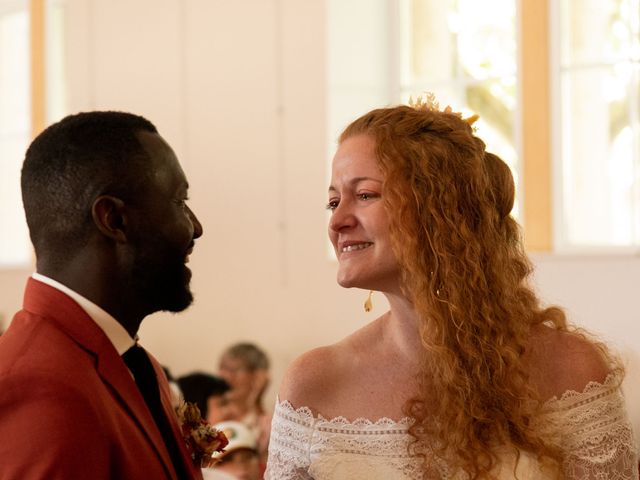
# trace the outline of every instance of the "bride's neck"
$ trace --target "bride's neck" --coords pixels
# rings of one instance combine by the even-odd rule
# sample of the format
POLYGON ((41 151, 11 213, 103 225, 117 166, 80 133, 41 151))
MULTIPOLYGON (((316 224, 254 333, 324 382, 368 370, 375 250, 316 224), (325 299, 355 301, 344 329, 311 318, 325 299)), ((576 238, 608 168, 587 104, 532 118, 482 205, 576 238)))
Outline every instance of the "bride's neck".
POLYGON ((409 358, 413 359, 417 358, 415 354, 422 349, 419 331, 419 317, 411 302, 402 296, 386 295, 390 306, 390 311, 384 316, 384 333, 386 340, 392 344, 396 351, 401 352, 409 358))

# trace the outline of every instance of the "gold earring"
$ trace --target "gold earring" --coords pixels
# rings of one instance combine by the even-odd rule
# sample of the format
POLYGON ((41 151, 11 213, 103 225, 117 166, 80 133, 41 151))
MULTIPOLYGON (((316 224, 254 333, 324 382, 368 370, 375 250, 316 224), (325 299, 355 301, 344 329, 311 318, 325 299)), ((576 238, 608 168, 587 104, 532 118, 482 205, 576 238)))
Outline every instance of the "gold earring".
POLYGON ((372 290, 370 290, 370 291, 367 298, 364 303, 364 308, 365 312, 369 312, 371 311, 373 307, 372 300, 372 290))

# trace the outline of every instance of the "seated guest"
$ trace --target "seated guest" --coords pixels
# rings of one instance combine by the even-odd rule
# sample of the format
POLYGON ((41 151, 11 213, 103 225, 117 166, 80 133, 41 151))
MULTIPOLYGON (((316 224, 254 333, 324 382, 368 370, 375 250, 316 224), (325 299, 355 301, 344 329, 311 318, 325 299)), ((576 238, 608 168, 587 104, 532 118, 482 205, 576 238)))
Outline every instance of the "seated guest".
POLYGON ((253 343, 244 342, 233 345, 225 350, 220 359, 219 375, 231 385, 229 396, 236 414, 235 418, 248 426, 257 439, 262 465, 266 464, 266 460, 270 433, 271 415, 265 408, 263 402, 263 397, 269 382, 269 369, 270 365, 269 358, 263 350, 253 343))
POLYGON ((188 182, 174 152, 148 120, 126 112, 90 112, 69 116, 44 130, 30 145, 21 171, 22 196, 30 237, 35 249, 37 270, 27 282, 23 306, 0 339, 0 476, 5 480, 72 479, 201 479, 200 465, 195 465, 173 410, 168 383, 159 363, 138 343, 138 329, 146 316, 158 311, 180 312, 189 306, 193 298, 189 287, 191 272, 185 264, 197 238, 203 234, 201 224, 186 203, 188 182))
POLYGON ((234 418, 234 413, 227 396, 231 386, 224 379, 202 372, 195 372, 178 378, 177 382, 184 400, 196 404, 200 410, 202 418, 205 418, 211 425, 234 418))
POLYGON ((216 423, 215 428, 223 432, 229 441, 223 452, 215 458, 219 461, 210 469, 203 469, 203 476, 205 480, 220 480, 228 478, 238 480, 259 480, 261 477, 256 439, 248 428, 242 423, 235 421, 216 423))

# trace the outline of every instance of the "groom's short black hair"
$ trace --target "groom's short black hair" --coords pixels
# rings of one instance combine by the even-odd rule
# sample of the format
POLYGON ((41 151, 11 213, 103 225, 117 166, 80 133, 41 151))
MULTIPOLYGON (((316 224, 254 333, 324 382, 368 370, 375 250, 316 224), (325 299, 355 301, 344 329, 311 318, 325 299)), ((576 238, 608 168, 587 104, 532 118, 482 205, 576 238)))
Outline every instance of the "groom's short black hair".
POLYGON ((145 164, 148 157, 136 134, 142 131, 157 133, 156 127, 145 118, 130 113, 111 111, 93 111, 68 116, 45 129, 31 144, 26 153, 21 176, 22 197, 31 239, 37 253, 44 252, 61 260, 66 250, 80 247, 88 240, 92 225, 91 208, 94 199, 101 194, 110 194, 122 197, 131 197, 146 176, 145 164))

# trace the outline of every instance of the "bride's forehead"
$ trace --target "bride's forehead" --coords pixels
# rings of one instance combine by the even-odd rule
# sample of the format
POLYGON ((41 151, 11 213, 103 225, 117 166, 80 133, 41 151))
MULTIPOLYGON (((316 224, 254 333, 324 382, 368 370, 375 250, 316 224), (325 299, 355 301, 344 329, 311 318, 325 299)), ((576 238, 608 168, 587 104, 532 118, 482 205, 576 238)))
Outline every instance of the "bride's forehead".
POLYGON ((373 156, 375 153, 375 141, 373 137, 363 134, 347 137, 338 146, 336 157, 340 154, 350 154, 359 153, 373 156))
POLYGON ((336 180, 339 176, 344 178, 366 176, 373 177, 377 177, 381 176, 381 171, 375 155, 375 144, 369 137, 363 136, 349 138, 342 142, 338 148, 334 157, 332 165, 332 177, 336 180))

